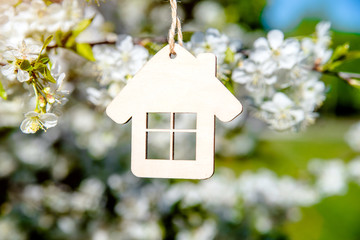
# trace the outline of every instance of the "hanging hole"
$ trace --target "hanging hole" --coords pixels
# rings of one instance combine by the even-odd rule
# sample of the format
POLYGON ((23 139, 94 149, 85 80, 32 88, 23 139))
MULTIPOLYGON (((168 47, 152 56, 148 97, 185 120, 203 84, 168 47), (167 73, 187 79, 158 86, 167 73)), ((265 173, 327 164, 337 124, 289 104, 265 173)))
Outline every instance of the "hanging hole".
POLYGON ((174 53, 170 53, 169 56, 171 59, 175 59, 177 55, 175 51, 174 53))

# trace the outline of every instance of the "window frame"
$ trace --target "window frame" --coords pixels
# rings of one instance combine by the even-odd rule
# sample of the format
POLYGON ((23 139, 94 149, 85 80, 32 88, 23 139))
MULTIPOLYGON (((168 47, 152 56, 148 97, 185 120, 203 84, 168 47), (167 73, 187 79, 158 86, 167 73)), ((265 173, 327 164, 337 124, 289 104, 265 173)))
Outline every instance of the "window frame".
POLYGON ((188 161, 196 161, 196 145, 198 144, 195 144, 195 155, 194 159, 174 159, 175 155, 175 133, 195 133, 195 141, 196 143, 197 133, 197 119, 198 117, 196 112, 146 112, 146 137, 145 148, 146 146, 145 152, 146 156, 145 157, 146 160, 168 160, 173 161, 171 160, 179 161, 183 160, 188 161), (148 152, 148 148, 150 144, 148 144, 148 133, 150 133, 151 132, 155 132, 153 133, 160 132, 170 133, 170 145, 169 158, 165 159, 159 159, 147 158, 148 152), (170 127, 165 129, 166 128, 149 128, 149 114, 170 114, 170 127), (175 126, 175 114, 194 114, 195 116, 195 127, 192 129, 185 128, 187 129, 180 128, 182 129, 176 129, 175 126))

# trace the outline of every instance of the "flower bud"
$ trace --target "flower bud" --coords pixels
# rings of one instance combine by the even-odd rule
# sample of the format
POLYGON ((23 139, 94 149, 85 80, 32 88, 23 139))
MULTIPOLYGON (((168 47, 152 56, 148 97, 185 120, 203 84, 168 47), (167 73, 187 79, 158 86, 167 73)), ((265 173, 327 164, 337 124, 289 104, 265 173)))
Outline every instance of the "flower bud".
POLYGON ((46 97, 47 101, 51 104, 53 104, 55 101, 55 99, 53 95, 49 94, 47 94, 46 97))
POLYGON ((50 92, 50 87, 47 87, 43 89, 44 93, 49 94, 50 92))
POLYGON ((40 95, 38 98, 39 100, 39 106, 43 108, 44 107, 46 106, 46 102, 43 96, 40 95))

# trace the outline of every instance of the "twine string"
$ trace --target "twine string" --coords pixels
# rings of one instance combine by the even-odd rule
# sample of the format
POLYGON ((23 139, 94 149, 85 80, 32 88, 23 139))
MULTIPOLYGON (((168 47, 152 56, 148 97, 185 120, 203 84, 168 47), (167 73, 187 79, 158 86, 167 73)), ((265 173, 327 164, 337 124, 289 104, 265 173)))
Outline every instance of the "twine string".
POLYGON ((181 23, 179 18, 177 15, 177 1, 175 0, 170 0, 171 10, 172 22, 169 31, 168 37, 168 41, 170 49, 170 54, 172 54, 176 55, 176 53, 174 49, 175 47, 175 38, 176 30, 177 28, 178 41, 179 45, 183 46, 183 39, 181 27, 181 23))

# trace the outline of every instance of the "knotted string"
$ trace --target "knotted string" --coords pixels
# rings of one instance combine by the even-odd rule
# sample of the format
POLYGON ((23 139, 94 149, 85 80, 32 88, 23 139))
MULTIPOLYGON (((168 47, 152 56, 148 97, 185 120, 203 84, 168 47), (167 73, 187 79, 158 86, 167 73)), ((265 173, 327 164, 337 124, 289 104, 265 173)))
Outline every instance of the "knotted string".
POLYGON ((175 0, 170 0, 171 10, 172 21, 168 36, 168 41, 170 49, 170 55, 176 55, 176 53, 174 49, 175 47, 175 37, 176 29, 177 27, 178 41, 179 45, 183 46, 183 38, 181 28, 181 24, 180 20, 177 15, 177 1, 175 0))

